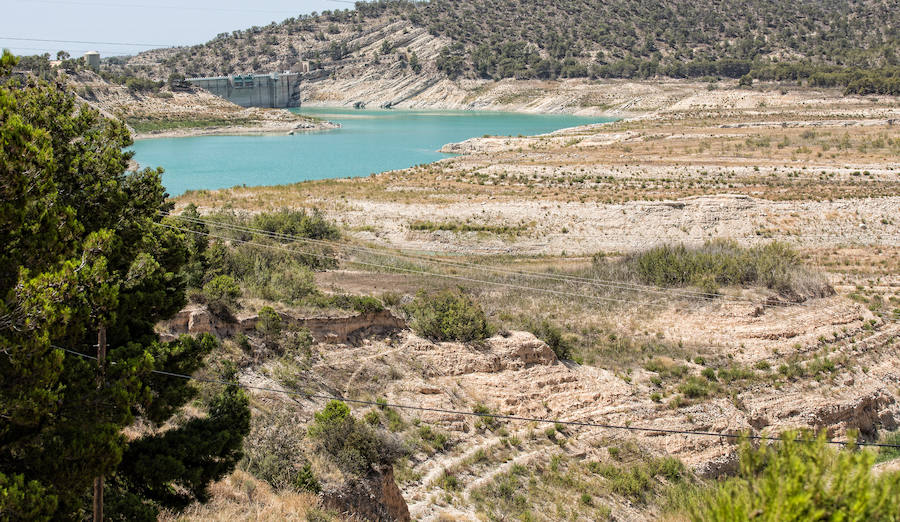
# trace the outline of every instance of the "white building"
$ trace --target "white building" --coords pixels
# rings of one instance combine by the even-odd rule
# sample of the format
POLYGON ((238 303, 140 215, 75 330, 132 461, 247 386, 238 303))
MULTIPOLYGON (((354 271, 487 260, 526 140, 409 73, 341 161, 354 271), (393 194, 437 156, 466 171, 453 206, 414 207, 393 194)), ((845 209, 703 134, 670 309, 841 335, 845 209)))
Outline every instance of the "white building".
POLYGON ((89 51, 84 54, 85 63, 87 67, 95 70, 99 69, 100 65, 100 53, 96 51, 89 51))

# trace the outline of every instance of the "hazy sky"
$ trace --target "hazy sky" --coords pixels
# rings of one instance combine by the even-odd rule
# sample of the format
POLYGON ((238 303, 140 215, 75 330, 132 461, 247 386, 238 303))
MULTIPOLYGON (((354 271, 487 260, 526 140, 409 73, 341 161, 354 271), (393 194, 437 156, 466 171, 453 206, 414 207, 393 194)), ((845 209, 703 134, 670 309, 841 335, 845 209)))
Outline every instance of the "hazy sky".
POLYGON ((202 43, 220 33, 281 21, 287 18, 317 11, 353 8, 352 2, 334 0, 171 0, 2 0, 0 10, 0 47, 9 49, 18 54, 38 54, 49 52, 53 55, 60 49, 79 56, 88 50, 97 50, 104 56, 133 53, 154 47, 202 43), (110 42, 110 44, 13 40, 11 38, 97 42, 110 42), (127 45, 123 44, 152 44, 148 45, 127 45))

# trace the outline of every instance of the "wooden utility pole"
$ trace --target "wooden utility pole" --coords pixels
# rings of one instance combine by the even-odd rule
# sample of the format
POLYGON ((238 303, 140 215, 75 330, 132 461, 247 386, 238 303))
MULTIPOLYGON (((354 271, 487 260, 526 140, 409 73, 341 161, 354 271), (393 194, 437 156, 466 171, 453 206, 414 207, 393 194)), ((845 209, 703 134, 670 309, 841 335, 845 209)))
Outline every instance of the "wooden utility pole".
MULTIPOLYGON (((98 350, 97 354, 98 366, 98 377, 97 384, 98 390, 102 388, 105 378, 105 362, 107 347, 106 334, 106 330, 105 326, 100 326, 98 333, 98 350)), ((102 522, 103 518, 103 499, 104 477, 102 474, 94 479, 93 490, 93 522, 102 522)))

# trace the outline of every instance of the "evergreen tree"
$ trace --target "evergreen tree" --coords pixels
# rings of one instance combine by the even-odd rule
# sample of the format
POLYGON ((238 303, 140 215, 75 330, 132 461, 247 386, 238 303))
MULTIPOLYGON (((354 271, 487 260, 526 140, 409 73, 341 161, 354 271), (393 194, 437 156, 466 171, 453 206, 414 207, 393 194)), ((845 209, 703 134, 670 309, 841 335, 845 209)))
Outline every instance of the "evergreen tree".
POLYGON ((409 59, 409 65, 413 71, 417 74, 421 72, 422 66, 420 62, 416 53, 412 52, 409 59))
POLYGON ((212 337, 161 343, 152 329, 155 323, 171 316, 185 304, 185 262, 189 251, 182 233, 159 226, 161 210, 170 210, 160 179, 161 169, 126 170, 133 154, 122 150, 133 143, 124 124, 104 118, 86 106, 80 106, 63 87, 32 78, 14 78, 9 75, 16 60, 5 50, 0 61, 0 246, 0 412, 0 520, 81 518, 89 508, 91 484, 97 475, 111 477, 107 491, 115 519, 117 505, 128 505, 134 513, 120 517, 152 519, 160 506, 179 507, 194 499, 205 500, 205 486, 231 469, 239 457, 240 440, 250 427, 247 399, 239 390, 225 389, 212 403, 209 416, 167 430, 163 436, 151 434, 129 443, 121 432, 140 416, 151 427, 161 425, 197 393, 189 381, 151 373, 154 369, 187 374, 196 371, 216 344, 212 337), (96 357, 99 329, 108 331, 108 352, 104 378, 100 379, 97 361, 71 354, 62 348, 96 357), (159 491, 180 492, 163 496, 159 491))

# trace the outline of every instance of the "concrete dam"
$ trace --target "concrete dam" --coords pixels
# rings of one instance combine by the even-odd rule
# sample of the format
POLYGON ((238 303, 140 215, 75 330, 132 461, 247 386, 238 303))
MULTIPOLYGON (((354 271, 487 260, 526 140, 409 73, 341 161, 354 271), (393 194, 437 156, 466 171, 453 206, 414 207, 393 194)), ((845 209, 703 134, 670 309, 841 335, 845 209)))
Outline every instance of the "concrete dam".
POLYGON ((300 94, 299 90, 300 78, 296 73, 272 73, 263 75, 255 74, 213 77, 191 78, 185 80, 191 84, 204 89, 215 95, 223 98, 243 107, 286 108, 300 106, 300 94))

